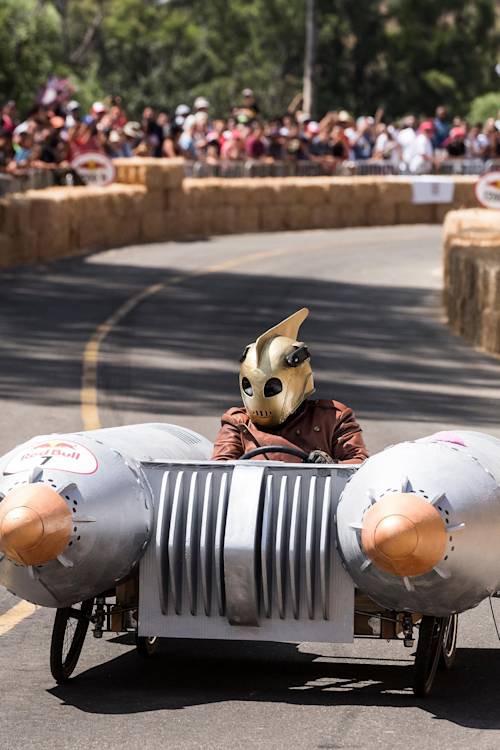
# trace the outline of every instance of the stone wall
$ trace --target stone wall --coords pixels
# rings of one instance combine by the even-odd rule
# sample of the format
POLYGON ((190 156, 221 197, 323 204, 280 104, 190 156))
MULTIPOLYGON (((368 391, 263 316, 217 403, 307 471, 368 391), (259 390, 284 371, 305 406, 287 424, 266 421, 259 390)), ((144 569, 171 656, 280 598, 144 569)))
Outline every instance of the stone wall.
POLYGON ((215 234, 442 222, 449 208, 476 206, 473 187, 476 178, 455 177, 455 194, 453 205, 413 205, 411 179, 384 177, 210 179, 184 179, 183 160, 143 159, 116 159, 117 183, 107 188, 87 187, 50 188, 11 195, 0 201, 0 267, 49 262, 55 259, 124 245, 215 234))
POLYGON ((448 322, 452 330, 474 345, 491 353, 500 353, 500 211, 484 209, 451 211, 446 218, 444 225, 444 302, 448 322))

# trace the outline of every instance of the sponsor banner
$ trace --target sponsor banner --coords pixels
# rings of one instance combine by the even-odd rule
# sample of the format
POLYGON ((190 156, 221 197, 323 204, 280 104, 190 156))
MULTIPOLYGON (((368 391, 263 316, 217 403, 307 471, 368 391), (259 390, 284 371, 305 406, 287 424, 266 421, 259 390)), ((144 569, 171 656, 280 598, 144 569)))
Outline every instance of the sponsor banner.
POLYGON ((81 153, 74 157, 71 162, 71 166, 82 178, 88 185, 97 186, 105 186, 111 184, 114 180, 116 171, 112 161, 104 153, 90 151, 81 153))
POLYGON ((475 186, 475 192, 477 199, 484 207, 496 209, 500 209, 500 171, 493 171, 485 174, 478 180, 475 186))
POLYGON ((29 470, 37 466, 45 467, 52 470, 58 470, 78 474, 92 474, 96 472, 98 467, 98 460, 89 449, 73 441, 57 439, 49 439, 42 442, 29 444, 16 453, 10 460, 4 469, 4 474, 13 474, 29 470))
POLYGON ((412 178, 412 204, 445 204, 453 202, 455 187, 453 180, 449 178, 443 177, 422 176, 412 178))

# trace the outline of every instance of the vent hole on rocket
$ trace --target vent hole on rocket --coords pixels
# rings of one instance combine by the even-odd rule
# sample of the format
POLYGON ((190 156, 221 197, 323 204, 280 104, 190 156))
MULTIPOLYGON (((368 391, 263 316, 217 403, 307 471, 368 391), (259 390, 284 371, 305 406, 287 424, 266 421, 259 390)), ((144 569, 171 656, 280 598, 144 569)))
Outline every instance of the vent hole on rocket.
POLYGON ((65 497, 66 500, 70 501, 70 498, 67 494, 65 497))
POLYGON ((77 541, 80 541, 81 537, 82 536, 78 536, 77 539, 77 541))
POLYGON ((72 509, 73 513, 76 513, 76 508, 74 508, 72 509))
POLYGON ((448 560, 448 556, 447 554, 444 558, 445 561, 448 560))
MULTIPOLYGON (((77 527, 75 526, 73 530, 75 534, 77 531, 77 527)), ((450 540, 451 542, 451 537, 450 540)))
POLYGON ((451 551, 454 551, 455 549, 455 548, 453 545, 451 548, 451 551))
POLYGON ((74 541, 70 541, 68 546, 72 546, 73 542, 74 541))
POLYGON ((449 511, 447 510, 445 510, 445 513, 448 517, 449 515, 449 511))
POLYGON ((438 506, 438 510, 441 511, 442 511, 442 507, 440 506, 438 506))

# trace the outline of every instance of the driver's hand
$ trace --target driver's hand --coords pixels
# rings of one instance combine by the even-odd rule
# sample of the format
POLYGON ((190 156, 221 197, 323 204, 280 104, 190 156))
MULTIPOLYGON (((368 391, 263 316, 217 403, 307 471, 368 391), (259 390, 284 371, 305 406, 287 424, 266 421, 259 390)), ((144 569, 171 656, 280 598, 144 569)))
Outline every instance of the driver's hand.
POLYGON ((333 459, 327 452, 319 450, 313 450, 308 457, 308 462, 310 463, 327 464, 334 463, 333 459))

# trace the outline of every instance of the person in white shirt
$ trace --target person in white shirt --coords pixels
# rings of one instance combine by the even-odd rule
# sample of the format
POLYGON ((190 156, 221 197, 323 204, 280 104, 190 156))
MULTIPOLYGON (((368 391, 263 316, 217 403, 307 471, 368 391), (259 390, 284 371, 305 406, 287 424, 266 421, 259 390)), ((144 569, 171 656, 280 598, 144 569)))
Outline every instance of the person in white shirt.
POLYGON ((408 166, 413 154, 413 147, 416 136, 415 128, 416 124, 415 116, 411 115, 404 118, 401 129, 398 134, 397 139, 401 152, 401 158, 404 165, 408 166))
POLYGON ((427 174, 432 172, 434 161, 434 150, 432 142, 432 138, 434 133, 434 127, 432 121, 428 120, 421 123, 412 148, 412 154, 408 164, 410 172, 414 174, 427 174))

